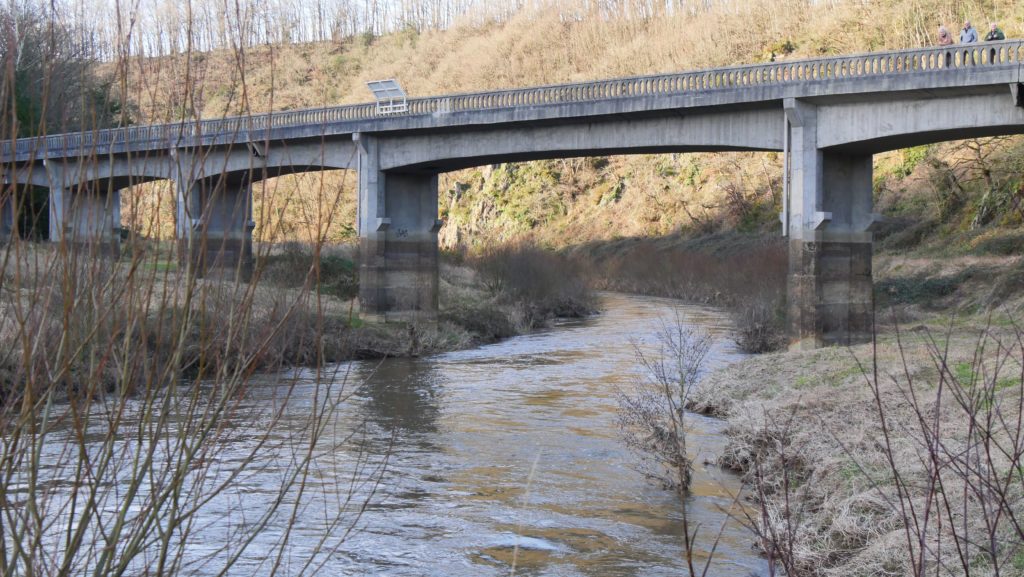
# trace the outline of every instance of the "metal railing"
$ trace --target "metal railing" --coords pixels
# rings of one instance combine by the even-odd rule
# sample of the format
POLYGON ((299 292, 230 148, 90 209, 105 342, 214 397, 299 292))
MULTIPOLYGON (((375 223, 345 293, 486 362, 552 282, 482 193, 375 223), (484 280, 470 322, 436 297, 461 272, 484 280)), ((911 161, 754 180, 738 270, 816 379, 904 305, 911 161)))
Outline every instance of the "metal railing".
MULTIPOLYGON (((681 94, 762 86, 883 76, 899 76, 947 70, 977 69, 983 67, 1020 66, 1024 58, 1024 40, 924 48, 737 66, 687 72, 505 90, 409 99, 407 111, 396 116, 421 115, 595 101, 623 98, 681 94)), ((155 145, 180 146, 205 139, 235 135, 250 139, 270 129, 335 123, 380 118, 375 103, 297 110, 209 120, 129 127, 19 139, 0 143, 0 156, 23 155, 42 149, 50 156, 84 150, 90 151, 114 146, 147 148, 155 145)))

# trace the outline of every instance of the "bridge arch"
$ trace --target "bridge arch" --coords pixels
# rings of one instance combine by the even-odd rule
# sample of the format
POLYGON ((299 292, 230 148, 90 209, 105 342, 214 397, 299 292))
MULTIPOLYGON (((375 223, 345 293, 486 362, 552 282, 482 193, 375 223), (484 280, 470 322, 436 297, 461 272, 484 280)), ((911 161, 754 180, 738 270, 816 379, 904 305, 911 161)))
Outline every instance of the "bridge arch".
POLYGON ((865 154, 874 154, 903 148, 963 139, 1024 133, 1024 108, 1018 106, 1009 87, 1002 93, 989 91, 937 97, 928 97, 889 99, 866 99, 861 101, 832 103, 818 107, 818 146, 823 149, 865 154))
POLYGON ((625 118, 597 123, 545 124, 511 127, 501 126, 480 130, 396 137, 381 136, 380 170, 398 172, 443 172, 489 164, 575 157, 680 152, 743 151, 781 151, 783 147, 783 113, 779 107, 747 110, 654 118, 625 118))

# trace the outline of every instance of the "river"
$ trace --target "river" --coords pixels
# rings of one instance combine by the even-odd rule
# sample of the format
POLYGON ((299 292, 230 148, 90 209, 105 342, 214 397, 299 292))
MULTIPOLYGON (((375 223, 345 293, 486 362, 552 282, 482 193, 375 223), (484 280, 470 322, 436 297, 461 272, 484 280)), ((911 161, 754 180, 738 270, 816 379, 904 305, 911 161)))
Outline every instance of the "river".
MULTIPOLYGON (((284 493, 284 507, 269 519, 229 575, 267 575, 275 562, 281 574, 479 577, 509 575, 514 563, 516 575, 595 576, 686 575, 682 542, 684 506, 691 528, 698 527, 696 557, 701 564, 720 530, 721 534, 709 576, 764 575, 767 565, 752 547, 752 534, 724 511, 734 509, 734 495, 742 488, 736 476, 709 464, 724 447, 723 422, 690 414, 689 445, 696 469, 691 494, 682 504, 674 494, 654 485, 632 468, 635 458, 620 443, 616 427, 617 393, 639 375, 633 344, 652 351, 658 324, 678 310, 687 323, 707 330, 717 337, 708 362, 709 369, 742 358, 727 336, 728 320, 720 311, 654 298, 605 293, 602 314, 479 348, 422 358, 350 363, 332 367, 335 381, 345 381, 343 400, 323 423, 314 461, 300 496, 294 486, 284 493), (294 511, 293 530, 286 530, 294 511)), ((180 573, 198 575, 216 574, 225 557, 225 542, 240 543, 266 507, 282 494, 279 488, 305 452, 309 412, 324 400, 309 370, 298 372, 288 398, 282 400, 280 377, 258 377, 238 409, 284 403, 289 408, 271 428, 241 418, 226 424, 218 439, 221 448, 202 464, 206 482, 221 480, 244 466, 246 472, 231 481, 230 488, 206 501, 190 527, 180 573)), ((116 506, 118 489, 109 503, 116 506)))
MULTIPOLYGON (((365 574, 471 576, 508 575, 514 551, 519 575, 683 575, 682 509, 675 495, 653 485, 630 467, 634 459, 618 440, 615 422, 617 390, 630 384, 638 371, 633 344, 654 347, 654 330, 678 308, 688 323, 705 328, 717 336, 708 367, 741 358, 727 336, 728 322, 721 312, 664 299, 605 293, 601 315, 480 348, 424 358, 358 364, 350 378, 362 383, 353 400, 359 411, 382 430, 397 429, 395 447, 377 500, 360 521, 361 529, 342 546, 345 570, 365 574)), ((751 548, 751 533, 721 511, 730 508, 740 485, 734 475, 708 464, 723 447, 722 422, 691 414, 690 440, 697 471, 686 507, 691 522, 700 524, 697 551, 703 558, 723 523, 727 523, 710 575, 743 575, 764 572, 764 563, 751 548)))

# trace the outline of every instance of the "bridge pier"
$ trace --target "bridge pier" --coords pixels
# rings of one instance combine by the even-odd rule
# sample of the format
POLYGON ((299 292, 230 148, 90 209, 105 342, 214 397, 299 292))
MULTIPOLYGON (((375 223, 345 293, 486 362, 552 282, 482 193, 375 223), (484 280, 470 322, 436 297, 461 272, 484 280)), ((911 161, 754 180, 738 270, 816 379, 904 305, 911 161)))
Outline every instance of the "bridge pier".
POLYGON ((14 207, 15 201, 13 197, 13 186, 0 195, 0 243, 4 243, 9 240, 14 231, 14 227, 15 211, 14 207))
POLYGON ((380 171, 378 161, 378 143, 375 138, 363 135, 359 142, 359 196, 360 282, 359 295, 361 315, 380 321, 435 322, 438 309, 438 233, 441 223, 437 218, 438 194, 438 174, 402 173, 380 171))
POLYGON ((801 350, 833 345, 849 345, 871 341, 873 327, 872 226, 877 217, 872 212, 872 155, 837 152, 818 149, 816 140, 818 131, 815 106, 787 99, 786 111, 792 175, 787 207, 789 242, 788 315, 791 350, 801 350))
POLYGON ((49 234, 51 242, 64 242, 74 247, 83 249, 101 256, 118 257, 120 253, 120 198, 119 191, 109 189, 104 182, 96 182, 93 186, 51 187, 49 193, 49 234))
POLYGON ((182 265, 191 264, 197 276, 230 279, 250 280, 253 268, 252 235, 253 230, 251 181, 247 173, 232 173, 194 180, 183 180, 178 183, 178 194, 176 216, 176 232, 179 248, 179 261, 182 265))

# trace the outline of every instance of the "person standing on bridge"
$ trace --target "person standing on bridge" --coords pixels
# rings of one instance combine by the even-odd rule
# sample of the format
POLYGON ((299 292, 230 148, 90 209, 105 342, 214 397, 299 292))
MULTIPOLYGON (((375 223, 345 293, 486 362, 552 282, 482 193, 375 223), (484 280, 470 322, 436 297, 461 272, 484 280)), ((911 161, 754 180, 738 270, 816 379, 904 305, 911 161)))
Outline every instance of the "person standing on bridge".
POLYGON ((948 46, 953 44, 954 42, 952 37, 948 30, 945 26, 939 26, 938 31, 938 46, 948 46))
POLYGON ((990 29, 984 39, 986 41, 996 41, 1005 40, 1005 35, 1003 31, 999 28, 995 22, 991 22, 990 25, 990 29))
POLYGON ((978 35, 976 29, 972 26, 970 21, 966 21, 960 33, 960 44, 974 43, 978 42, 978 35))
MULTIPOLYGON (((960 32, 960 44, 968 44, 977 43, 979 38, 976 29, 972 26, 970 21, 965 21, 962 29, 960 32)), ((973 50, 964 50, 962 64, 966 65, 968 63, 972 65, 976 64, 976 58, 973 50)))
MULTIPOLYGON (((938 29, 938 46, 950 46, 954 44, 952 36, 945 25, 940 25, 938 29)), ((947 51, 945 54, 945 64, 946 69, 952 65, 953 56, 952 52, 947 51)))

